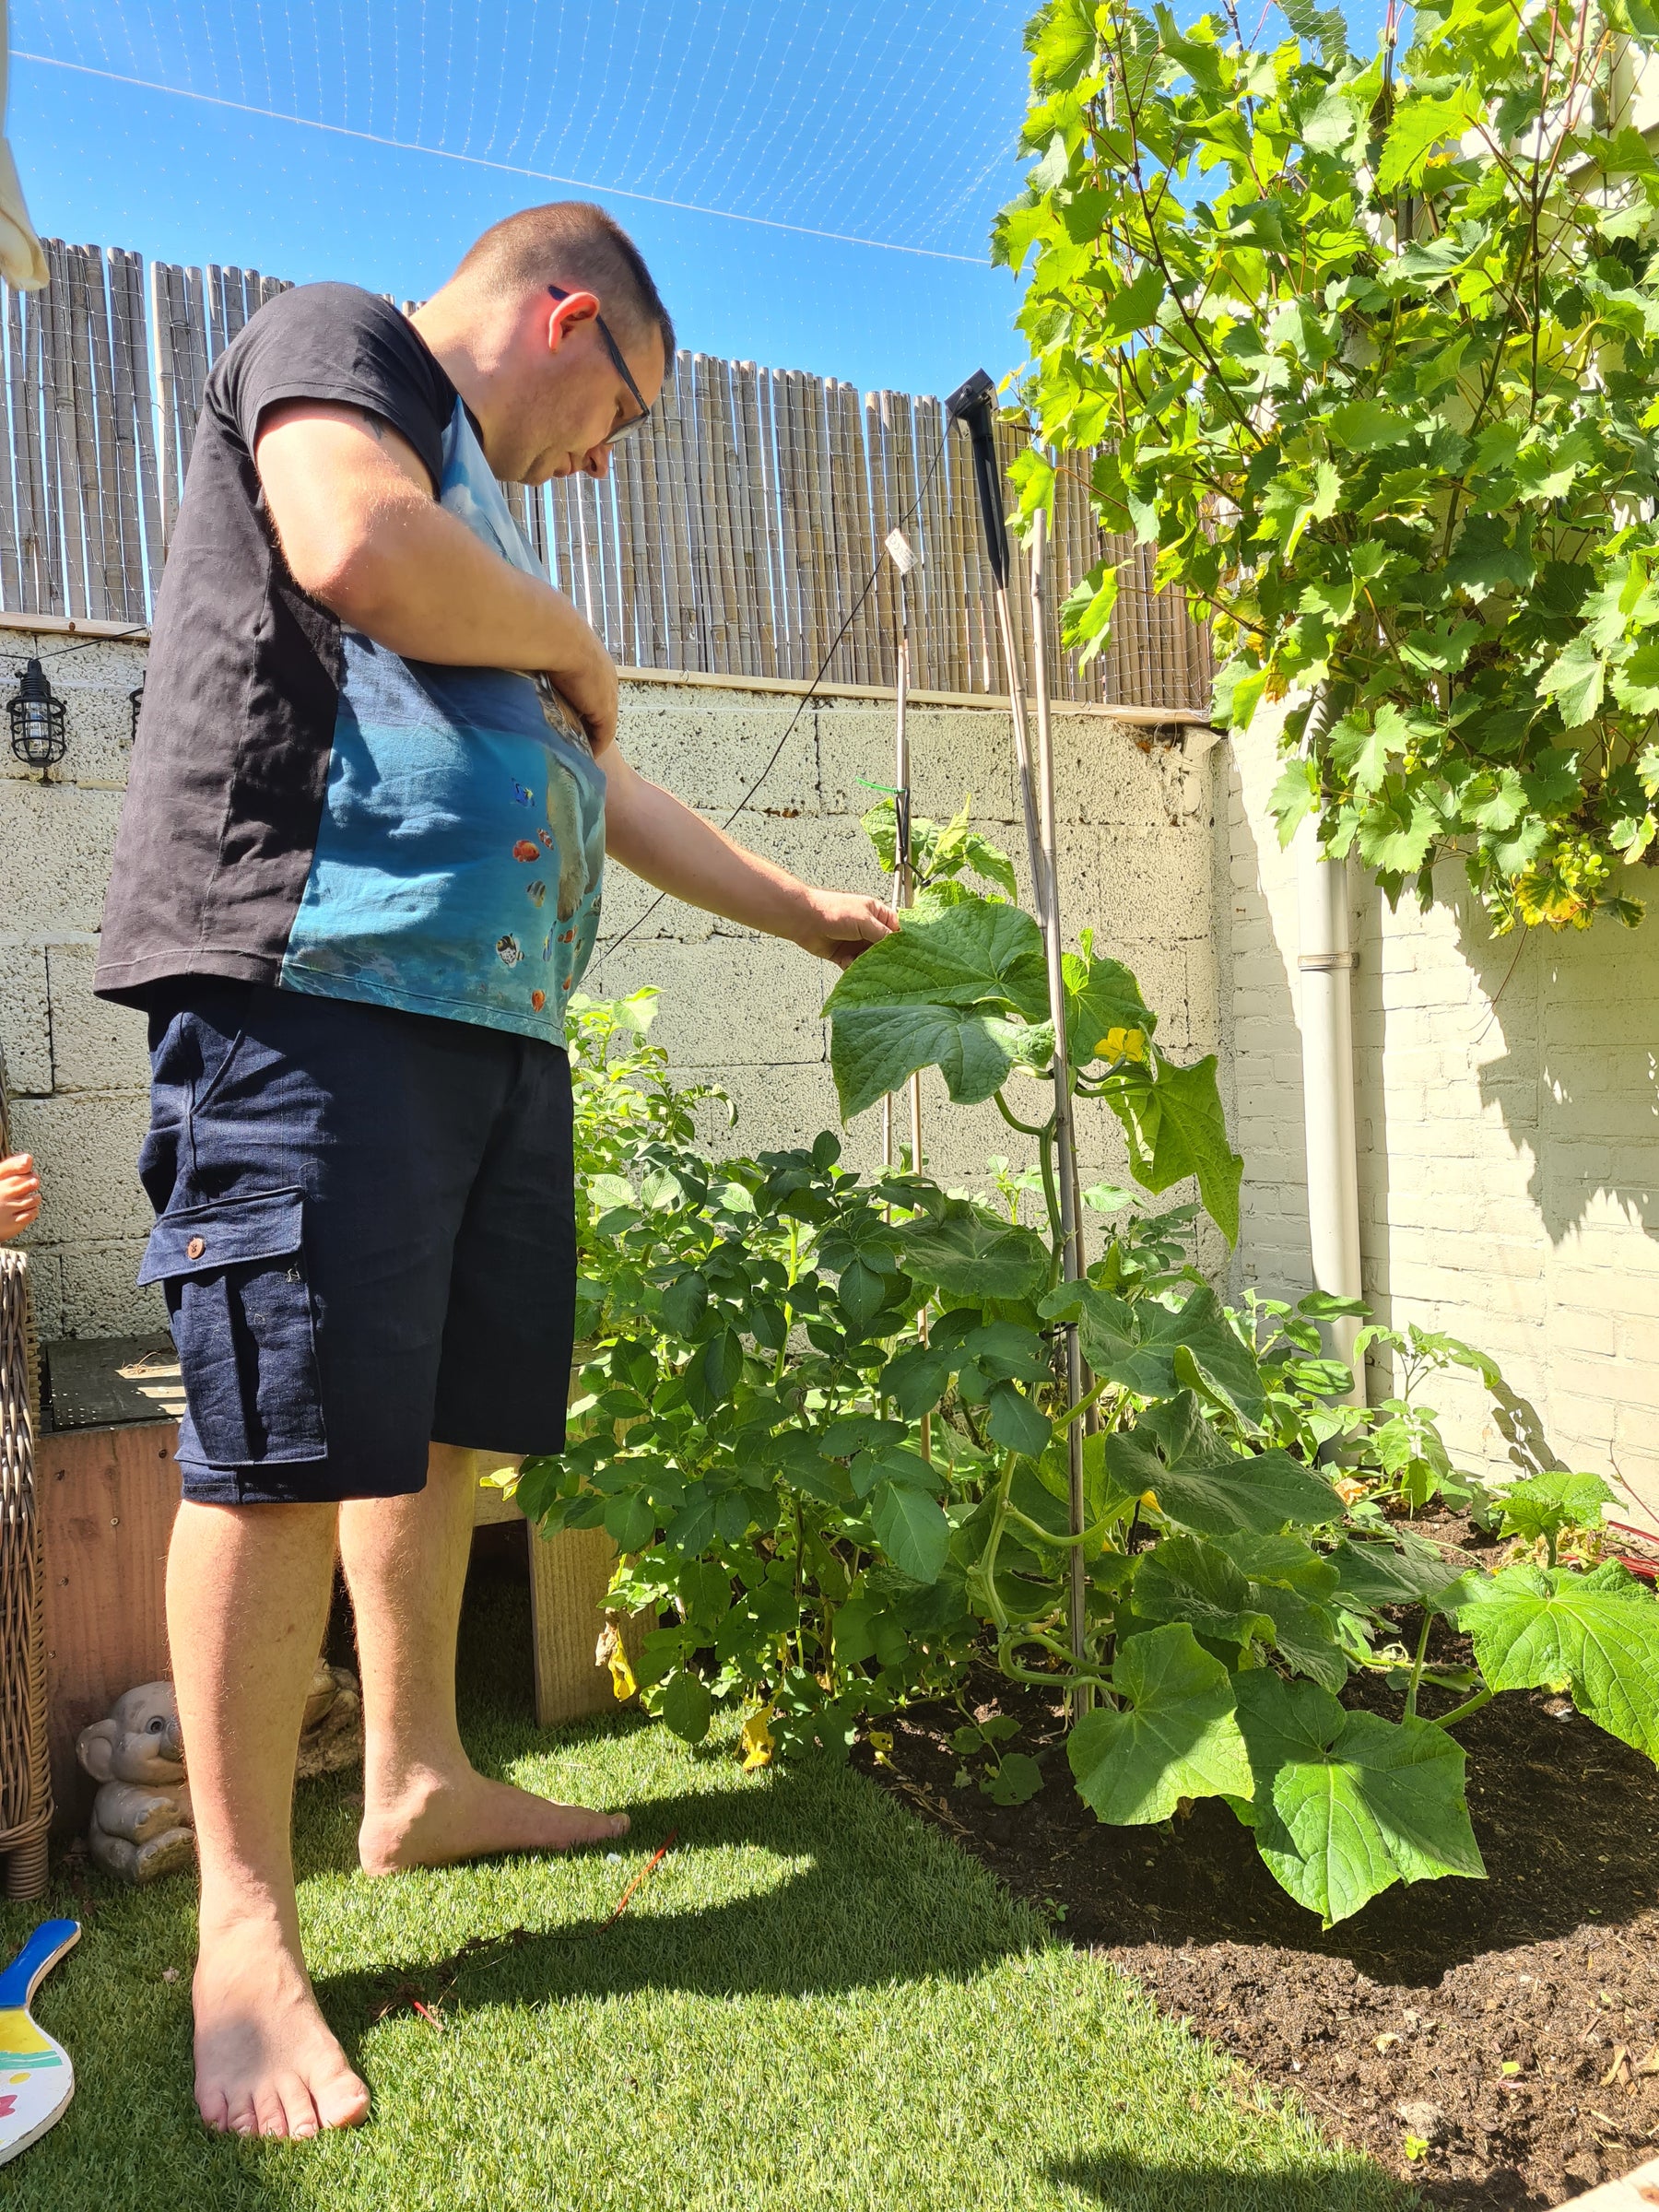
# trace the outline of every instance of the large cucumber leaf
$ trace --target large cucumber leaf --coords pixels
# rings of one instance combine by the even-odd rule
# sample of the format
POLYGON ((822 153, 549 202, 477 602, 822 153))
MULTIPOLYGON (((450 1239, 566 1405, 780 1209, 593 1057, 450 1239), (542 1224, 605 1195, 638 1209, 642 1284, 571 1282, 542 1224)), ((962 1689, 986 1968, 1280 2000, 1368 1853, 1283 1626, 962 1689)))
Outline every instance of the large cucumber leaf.
POLYGON ((1328 1690, 1337 1691, 1347 1679, 1349 1666, 1340 1644, 1335 1618, 1327 1607, 1303 1595, 1300 1591, 1274 1583, 1250 1583, 1250 1604, 1266 1615, 1272 1623, 1273 1641, 1286 1665, 1296 1674, 1307 1676, 1328 1690))
POLYGON ((1147 1042, 1156 1026, 1156 1016, 1146 1006, 1137 981, 1128 968, 1112 958, 1094 955, 1092 931, 1080 932, 1081 953, 1065 953, 1062 963, 1065 992, 1067 1041, 1073 1065, 1081 1068, 1093 1060, 1141 1062, 1149 1057, 1147 1042))
POLYGON ((1484 1879, 1485 1870, 1466 1811, 1464 1750, 1447 1732, 1421 1720, 1394 1724, 1370 1712, 1347 1711, 1328 1691, 1311 1682, 1289 1684, 1265 1668, 1236 1677, 1237 1710, 1254 1778, 1254 1803, 1234 1806, 1255 1832, 1260 1853, 1275 1877, 1298 1902, 1319 1913, 1325 1927, 1350 1916, 1394 1881, 1414 1882, 1453 1874, 1484 1879))
POLYGON ((843 1118, 850 1119, 924 1066, 938 1065, 953 1100, 972 1104, 992 1097, 1018 1064, 1041 1067, 1053 1055, 1054 1040, 1048 1018, 1047 974, 1040 929, 1030 916, 1007 904, 970 896, 946 906, 907 915, 900 931, 872 947, 847 970, 825 1004, 831 1024, 831 1063, 843 1118))
POLYGON ((1121 1711, 1098 1708, 1079 1720, 1068 1737, 1068 1757, 1079 1794, 1103 1821, 1117 1825, 1147 1824, 1170 1818, 1181 1799, 1209 1795, 1249 1798, 1253 1787, 1248 1756, 1235 1713, 1233 1678, 1224 1665, 1199 1646, 1191 1630, 1182 1621, 1131 1637, 1121 1646, 1112 1670, 1112 1687, 1124 1702, 1121 1711))
POLYGON ((955 1296, 980 1300, 991 1299, 1016 1300, 1030 1296, 1048 1277, 1049 1256, 1046 1248, 1033 1231, 1020 1228, 966 1200, 950 1199, 939 1215, 897 1225, 903 1247, 903 1264, 909 1275, 955 1296))
POLYGON ((1336 1570, 1327 1559, 1300 1538, 1289 1535, 1263 1535, 1240 1534, 1221 1540, 1220 1547, 1248 1578, 1260 1583, 1294 1590, 1316 1602, 1327 1599, 1335 1593, 1339 1583, 1336 1570))
POLYGON ((1135 1430, 1108 1435, 1100 1441, 1107 1470, 1118 1489, 1136 1497, 1150 1491, 1165 1518, 1202 1535, 1221 1538, 1236 1532, 1271 1535, 1289 1526, 1317 1526, 1331 1520, 1340 1509, 1333 1489, 1322 1477, 1279 1448, 1242 1456, 1232 1453, 1207 1421, 1195 1394, 1189 1391, 1142 1413, 1135 1430))
POLYGON ((1659 1762, 1659 1601, 1623 1568, 1611 1563, 1589 1573, 1514 1565, 1473 1589, 1456 1613, 1457 1625, 1471 1636, 1481 1673, 1493 1690, 1541 1688, 1570 1692, 1576 1706, 1606 1732, 1659 1762))
POLYGON ((1476 1583, 1478 1572, 1448 1562, 1432 1544, 1402 1529, 1393 1541, 1342 1540, 1328 1557, 1338 1576, 1338 1594, 1346 1604, 1373 1612, 1383 1607, 1425 1604, 1438 1610, 1454 1610, 1476 1583))
POLYGON ((1253 1426, 1261 1420, 1265 1396, 1256 1357, 1229 1325, 1214 1292, 1206 1287, 1192 1293, 1174 1310, 1153 1299, 1127 1300, 1085 1282, 1062 1284, 1041 1303, 1045 1318, 1078 1321, 1083 1352, 1094 1372, 1149 1398, 1167 1398, 1200 1382, 1253 1426))
POLYGON ((1126 1070, 1111 1077, 1104 1094, 1126 1130, 1135 1176, 1147 1188, 1157 1193, 1190 1177, 1196 1179, 1202 1203, 1232 1244, 1239 1235, 1239 1195, 1243 1162, 1229 1145, 1217 1080, 1217 1058, 1210 1054, 1189 1067, 1179 1067, 1159 1054, 1154 1068, 1126 1070))
POLYGON ((1193 1535, 1178 1535, 1165 1537, 1142 1559, 1132 1587, 1135 1615, 1152 1622, 1186 1621, 1197 1635, 1238 1645, 1272 1640, 1273 1620, 1252 1602, 1251 1584, 1219 1548, 1193 1535))

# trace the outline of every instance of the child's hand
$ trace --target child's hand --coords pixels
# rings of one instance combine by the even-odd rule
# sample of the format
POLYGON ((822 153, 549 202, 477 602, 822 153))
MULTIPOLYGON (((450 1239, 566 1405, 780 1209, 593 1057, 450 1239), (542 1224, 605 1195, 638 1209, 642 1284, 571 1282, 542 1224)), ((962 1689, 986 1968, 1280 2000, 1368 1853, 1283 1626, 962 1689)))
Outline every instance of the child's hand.
POLYGON ((0 1243, 8 1241, 30 1226, 39 1215, 41 1201, 41 1183, 29 1155, 18 1155, 0 1160, 0 1243))

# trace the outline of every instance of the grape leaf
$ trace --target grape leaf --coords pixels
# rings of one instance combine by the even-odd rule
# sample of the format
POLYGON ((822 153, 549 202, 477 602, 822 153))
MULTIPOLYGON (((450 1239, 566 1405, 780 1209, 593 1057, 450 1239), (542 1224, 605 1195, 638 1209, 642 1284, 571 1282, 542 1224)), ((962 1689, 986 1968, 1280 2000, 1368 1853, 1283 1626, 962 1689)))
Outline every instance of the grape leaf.
POLYGON ((1324 1927, 1349 1917, 1395 1880, 1409 1883, 1452 1874, 1484 1879, 1485 1870, 1467 1815, 1464 1750, 1447 1732, 1421 1720, 1393 1724, 1369 1712, 1346 1711, 1333 1694, 1312 1683, 1288 1684, 1264 1668, 1236 1677, 1237 1710, 1254 1778, 1253 1804, 1234 1807, 1254 1830, 1261 1855, 1275 1877, 1297 1901, 1320 1914, 1324 1927))
POLYGON ((1066 1747, 1078 1793, 1102 1821, 1116 1825, 1140 1825, 1170 1818, 1182 1798, 1212 1795, 1248 1798, 1253 1788, 1246 1748, 1236 1720, 1233 1679, 1225 1665, 1200 1648, 1190 1628, 1180 1621, 1131 1637, 1119 1649, 1112 1672, 1112 1688, 1124 1701, 1122 1711, 1097 1708, 1077 1722, 1066 1747))
POLYGON ((1659 1763, 1659 1601, 1622 1568, 1610 1564, 1590 1572, 1513 1566, 1473 1589, 1456 1612, 1457 1626, 1470 1635, 1485 1682, 1496 1691, 1540 1687, 1571 1693, 1575 1705, 1603 1729, 1659 1763))

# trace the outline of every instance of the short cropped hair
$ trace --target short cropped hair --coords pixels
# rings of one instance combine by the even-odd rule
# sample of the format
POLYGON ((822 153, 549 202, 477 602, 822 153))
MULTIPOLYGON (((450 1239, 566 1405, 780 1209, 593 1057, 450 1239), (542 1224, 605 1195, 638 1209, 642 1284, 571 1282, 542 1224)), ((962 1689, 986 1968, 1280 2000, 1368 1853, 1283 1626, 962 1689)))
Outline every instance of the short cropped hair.
POLYGON ((672 366, 676 347, 674 325, 644 261, 631 239, 606 211, 592 203, 568 201, 527 208, 503 218, 483 233, 464 256, 451 281, 476 284, 497 296, 516 295, 556 283, 566 290, 589 289, 599 299, 607 323, 627 337, 637 338, 654 327, 661 339, 666 363, 672 366))

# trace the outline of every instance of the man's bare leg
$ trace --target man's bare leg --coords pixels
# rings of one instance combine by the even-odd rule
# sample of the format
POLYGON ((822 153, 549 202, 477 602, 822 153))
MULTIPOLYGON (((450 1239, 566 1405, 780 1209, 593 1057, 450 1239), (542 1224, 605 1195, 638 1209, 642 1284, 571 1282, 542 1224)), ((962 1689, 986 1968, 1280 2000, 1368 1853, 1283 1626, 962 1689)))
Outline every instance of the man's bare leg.
POLYGON ((291 1799, 302 1709, 325 1624, 332 1581, 337 1509, 334 1505, 265 1504, 231 1507, 184 1502, 175 1523, 167 1571, 169 1633, 201 1866, 200 1942, 194 1980, 196 2102, 208 2127, 247 2134, 305 2136, 361 2121, 371 2101, 316 2006, 301 1954, 291 1852, 291 1799))
POLYGON ((455 1712, 455 1662, 458 1625, 473 1528, 476 1482, 485 1465, 476 1453, 434 1445, 425 1490, 412 1497, 348 1502, 340 1509, 341 1555, 355 1609, 365 1710, 365 1813, 359 1843, 362 1866, 371 1876, 509 1851, 547 1851, 612 1839, 627 1832, 628 1818, 558 1804, 475 1772, 462 1745, 455 1712))

